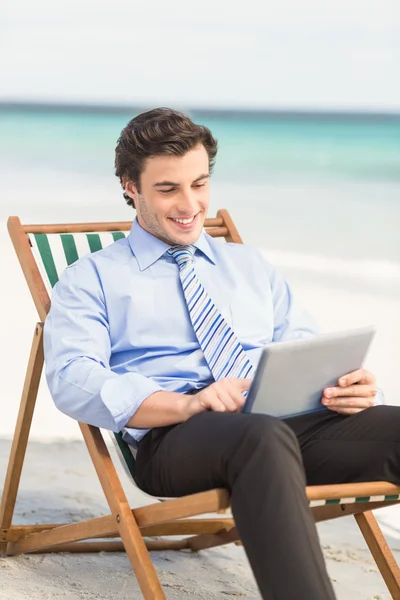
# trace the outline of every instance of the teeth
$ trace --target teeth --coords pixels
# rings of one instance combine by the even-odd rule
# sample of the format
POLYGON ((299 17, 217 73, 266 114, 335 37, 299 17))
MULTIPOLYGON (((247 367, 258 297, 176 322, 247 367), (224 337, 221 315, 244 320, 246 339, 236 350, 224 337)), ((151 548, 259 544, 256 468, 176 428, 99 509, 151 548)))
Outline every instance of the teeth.
POLYGON ((193 217, 189 219, 172 219, 175 221, 182 224, 190 224, 194 219, 194 217, 193 217))

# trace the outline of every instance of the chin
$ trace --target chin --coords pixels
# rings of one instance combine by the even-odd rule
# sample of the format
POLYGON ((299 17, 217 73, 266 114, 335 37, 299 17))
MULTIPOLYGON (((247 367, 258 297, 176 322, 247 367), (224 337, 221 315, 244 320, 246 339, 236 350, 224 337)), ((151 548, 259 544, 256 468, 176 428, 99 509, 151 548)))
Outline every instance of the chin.
POLYGON ((195 243, 198 238, 198 236, 189 236, 191 237, 185 236, 178 236, 180 237, 176 237, 174 243, 177 245, 187 246, 192 244, 195 243))
POLYGON ((203 227, 202 225, 201 227, 189 232, 175 233, 169 236, 171 240, 174 240, 174 243, 178 245, 189 245, 193 244, 197 241, 201 234, 203 227))

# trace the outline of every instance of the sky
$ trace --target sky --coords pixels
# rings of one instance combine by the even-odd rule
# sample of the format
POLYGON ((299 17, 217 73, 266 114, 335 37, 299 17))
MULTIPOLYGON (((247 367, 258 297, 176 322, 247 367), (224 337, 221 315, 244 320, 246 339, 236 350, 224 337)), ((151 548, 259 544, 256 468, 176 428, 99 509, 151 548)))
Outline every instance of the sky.
POLYGON ((238 0, 141 0, 2 0, 0 11, 0 101, 46 102, 143 105, 156 103, 178 107, 351 110, 400 111, 400 2, 396 0, 238 0))

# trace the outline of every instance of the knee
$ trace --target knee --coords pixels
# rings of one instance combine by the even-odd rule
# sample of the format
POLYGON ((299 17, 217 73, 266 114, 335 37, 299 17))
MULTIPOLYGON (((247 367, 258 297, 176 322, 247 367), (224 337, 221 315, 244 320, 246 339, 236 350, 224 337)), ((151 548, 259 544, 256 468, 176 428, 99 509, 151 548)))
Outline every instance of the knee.
POLYGON ((266 477, 269 481, 277 473, 280 477, 284 474, 289 474, 293 472, 292 465, 302 465, 301 453, 297 439, 292 430, 283 422, 267 415, 241 415, 240 426, 235 431, 234 441, 225 448, 222 456, 224 469, 226 473, 226 480, 222 483, 232 490, 239 477, 245 477, 245 473, 251 474, 251 481, 255 484, 257 479, 266 477))
POLYGON ((378 404, 368 409, 376 417, 377 415, 382 418, 389 419, 393 419, 398 420, 400 417, 400 406, 396 406, 384 404, 378 404))
POLYGON ((393 442, 400 442, 400 406, 386 405, 377 405, 364 411, 365 414, 361 413, 368 424, 368 421, 374 429, 380 436, 384 436, 385 440, 393 442))
POLYGON ((252 418, 249 419, 242 438, 242 444, 248 452, 254 453, 255 450, 261 449, 264 454, 277 454, 282 453, 286 449, 296 453, 300 453, 299 445, 296 437, 292 430, 282 421, 268 415, 248 415, 252 418))

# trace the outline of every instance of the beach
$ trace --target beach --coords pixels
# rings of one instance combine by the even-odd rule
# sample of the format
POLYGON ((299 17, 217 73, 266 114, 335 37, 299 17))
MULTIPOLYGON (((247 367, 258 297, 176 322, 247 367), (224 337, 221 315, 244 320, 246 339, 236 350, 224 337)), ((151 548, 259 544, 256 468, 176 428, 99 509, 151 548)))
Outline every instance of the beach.
MULTIPOLYGON (((61 598, 71 600, 129 600, 142 598, 129 561, 125 553, 101 553, 95 554, 47 554, 0 558, 0 600, 54 600, 61 598)), ((107 514, 108 509, 83 442, 77 441, 46 443, 33 442, 29 444, 14 523, 58 523, 81 520, 107 514)), ((152 551, 151 555, 168 600, 214 600, 226 598, 240 598, 255 600, 260 598, 243 549, 233 544, 197 553, 185 551, 152 551)), ((339 520, 319 524, 318 529, 328 569, 338 600, 389 600, 390 596, 353 518, 346 517, 339 520)), ((400 538, 392 526, 395 519, 400 522, 400 506, 376 511, 398 562, 400 559, 400 538)), ((137 490, 127 478, 117 462, 117 468, 131 505, 136 506, 149 503, 149 498, 137 490)), ((9 442, 0 441, 0 478, 4 473, 9 442)))
MULTIPOLYGON (((352 147, 348 140, 318 141, 313 123, 308 133, 293 131, 287 124, 277 134, 277 126, 262 124, 266 138, 275 134, 274 143, 257 138, 249 157, 248 124, 215 123, 223 141, 220 171, 216 170, 209 216, 221 207, 229 209, 245 242, 257 246, 286 277, 296 295, 325 332, 373 324, 378 329, 364 367, 374 372, 389 404, 399 405, 398 376, 400 325, 400 244, 398 234, 400 210, 400 154, 391 130, 385 139, 380 128, 376 138, 383 154, 377 154, 373 139, 376 126, 354 135, 355 156, 344 159, 339 149, 352 147), (259 156, 272 157, 274 146, 287 158, 285 169, 284 158, 265 169, 259 156), (363 140, 371 137, 360 159, 357 134, 363 140), (242 144, 236 148, 229 141, 242 134, 242 144), (301 134, 309 141, 301 156, 301 134), (241 157, 246 168, 238 172, 241 157)), ((25 147, 18 146, 18 136, 1 137, 0 146, 0 247, 4 287, 0 302, 3 318, 0 354, 3 376, 0 406, 0 491, 3 480, 34 328, 38 318, 6 230, 6 217, 17 213, 24 222, 47 222, 131 220, 135 214, 125 205, 117 182, 112 174, 112 147, 109 140, 109 131, 118 136, 117 124, 110 117, 89 121, 77 144, 81 120, 55 116, 39 120, 44 133, 40 141, 35 138, 34 116, 24 115, 18 122, 24 126, 25 147), (58 151, 46 155, 46 138, 57 137, 58 151)), ((42 377, 14 521, 18 524, 77 521, 109 512, 75 422, 56 411, 42 377)), ((59 598, 97 600, 140 598, 138 586, 125 554, 71 555, 56 554, 0 558, 0 600, 10 600, 59 598)), ((168 551, 151 553, 169 600, 241 597, 251 600, 259 597, 243 548, 233 545, 195 554, 168 551)), ((386 600, 390 597, 352 517, 317 525, 321 542, 338 600, 386 600)), ((395 506, 376 513, 389 542, 400 562, 400 508, 395 506)), ((128 497, 136 507, 150 500, 138 491, 119 468, 128 497)))

